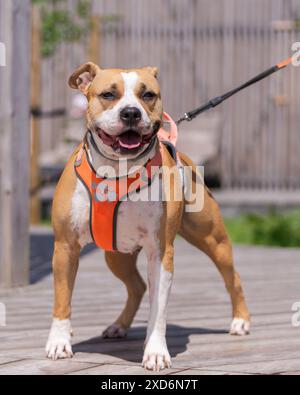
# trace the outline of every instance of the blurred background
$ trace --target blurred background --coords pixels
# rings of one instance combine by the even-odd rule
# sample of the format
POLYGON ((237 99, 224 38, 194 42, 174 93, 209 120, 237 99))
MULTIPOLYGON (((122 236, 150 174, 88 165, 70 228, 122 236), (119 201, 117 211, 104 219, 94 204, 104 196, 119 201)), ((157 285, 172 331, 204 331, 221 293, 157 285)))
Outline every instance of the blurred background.
MULTIPOLYGON (((1 146, 2 223, 7 209, 5 194, 8 174, 4 165, 15 155, 6 156, 14 149, 16 140, 20 138, 16 171, 24 183, 30 177, 30 224, 49 224, 51 205, 55 185, 68 157, 85 133, 84 112, 86 104, 85 99, 67 86, 68 77, 78 66, 87 61, 94 61, 104 68, 127 68, 149 65, 158 66, 165 110, 175 119, 212 98, 229 90, 291 55, 291 44, 300 40, 300 0, 47 0, 0 0, 0 41, 7 45, 8 66, 0 70, 1 93, 0 110, 3 137, 8 133, 5 122, 14 111, 15 106, 22 106, 24 124, 27 108, 30 113, 30 147, 21 133, 22 125, 9 127, 20 131, 13 143, 7 138, 3 138, 1 146), (13 89, 12 104, 7 106, 7 92, 13 89), (8 62, 14 55, 16 60, 13 67, 8 62), (19 154, 30 148, 30 156, 19 154), (26 174, 26 160, 30 160, 30 168, 26 174), (26 72, 29 77, 22 86, 22 75, 26 80, 26 72), (12 67, 16 68, 18 75, 12 73, 12 67)), ((300 215, 298 209, 300 202, 300 115, 299 111, 300 97, 300 68, 290 67, 240 93, 216 109, 204 114, 192 122, 183 124, 179 132, 179 149, 185 151, 197 164, 205 166, 206 181, 220 203, 232 239, 239 243, 290 246, 300 246, 300 215)), ((16 220, 21 229, 26 222, 26 215, 21 213, 16 220)))

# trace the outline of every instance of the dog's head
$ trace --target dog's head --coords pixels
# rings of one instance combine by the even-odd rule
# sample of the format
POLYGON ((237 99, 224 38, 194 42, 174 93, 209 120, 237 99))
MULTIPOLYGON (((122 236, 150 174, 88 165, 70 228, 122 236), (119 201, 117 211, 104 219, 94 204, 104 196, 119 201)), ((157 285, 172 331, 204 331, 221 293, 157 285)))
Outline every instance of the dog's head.
POLYGON ((157 80, 157 68, 149 67, 128 70, 114 69, 101 69, 95 64, 90 62, 83 65, 73 73, 69 80, 70 88, 78 89, 87 96, 88 102, 87 119, 88 127, 92 132, 99 149, 110 157, 115 158, 125 157, 134 158, 144 151, 161 126, 163 111, 159 84, 157 80))

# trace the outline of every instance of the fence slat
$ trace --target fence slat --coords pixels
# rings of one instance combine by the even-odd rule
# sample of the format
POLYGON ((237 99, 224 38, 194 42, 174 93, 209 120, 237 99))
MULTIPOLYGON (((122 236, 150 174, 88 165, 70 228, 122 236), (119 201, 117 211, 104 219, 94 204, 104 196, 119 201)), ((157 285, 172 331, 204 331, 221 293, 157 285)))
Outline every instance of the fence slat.
POLYGON ((27 284, 29 279, 29 261, 28 222, 29 204, 28 200, 29 180, 29 89, 29 59, 30 47, 29 38, 30 4, 29 0, 12 0, 10 1, 0 2, 0 41, 3 41, 7 49, 7 67, 0 67, 0 136, 1 140, 0 151, 0 276, 0 284, 6 286, 19 286, 27 284))

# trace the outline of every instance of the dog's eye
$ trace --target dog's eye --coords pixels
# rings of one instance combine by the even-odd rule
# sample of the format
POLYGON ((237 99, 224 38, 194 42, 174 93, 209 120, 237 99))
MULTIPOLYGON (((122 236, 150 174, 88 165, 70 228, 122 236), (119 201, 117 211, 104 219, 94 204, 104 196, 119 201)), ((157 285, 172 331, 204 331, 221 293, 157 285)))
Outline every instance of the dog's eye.
POLYGON ((150 91, 145 91, 147 92, 143 93, 142 98, 144 101, 149 101, 153 100, 156 96, 156 94, 155 93, 150 91))
POLYGON ((100 94, 100 97, 106 100, 114 100, 116 97, 114 93, 112 92, 104 92, 100 94))

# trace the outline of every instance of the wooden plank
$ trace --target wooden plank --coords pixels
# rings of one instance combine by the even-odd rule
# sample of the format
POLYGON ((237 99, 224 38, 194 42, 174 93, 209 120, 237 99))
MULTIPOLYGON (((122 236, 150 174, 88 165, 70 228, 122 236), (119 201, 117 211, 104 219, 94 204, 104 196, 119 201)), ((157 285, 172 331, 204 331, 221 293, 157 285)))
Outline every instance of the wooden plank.
POLYGON ((291 371, 296 371, 300 369, 300 362, 298 358, 296 359, 291 359, 276 361, 277 360, 264 362, 256 362, 252 364, 246 363, 239 363, 239 365, 220 365, 217 369, 222 371, 243 373, 254 374, 278 374, 285 373, 291 371))
MULTIPOLYGON (((176 242, 175 280, 172 289, 168 312, 167 342, 173 359, 173 369, 161 374, 188 374, 188 368, 191 374, 225 374, 246 374, 298 372, 300 368, 299 347, 299 329, 291 326, 291 305, 298 297, 298 280, 300 268, 294 263, 300 260, 300 249, 241 247, 235 248, 235 253, 252 316, 252 335, 242 338, 229 336, 227 332, 230 321, 230 308, 229 299, 215 267, 207 258, 179 238, 176 242)), ((16 291, 0 292, 0 299, 6 303, 8 312, 8 327, 0 329, 0 340, 1 344, 0 361, 9 362, 3 366, 5 374, 18 372, 40 374, 64 373, 69 374, 113 374, 126 371, 130 374, 142 374, 141 362, 149 308, 147 296, 143 301, 132 328, 125 340, 103 340, 100 336, 103 329, 113 321, 122 309, 126 296, 122 285, 107 269, 101 252, 96 251, 82 257, 73 302, 72 324, 75 335, 73 339, 74 359, 61 363, 44 360, 44 348, 50 326, 52 297, 52 277, 47 277, 38 284, 16 291)), ((144 277, 146 272, 145 256, 141 256, 139 266, 144 277)))
POLYGON ((15 286, 27 284, 29 271, 28 256, 28 201, 29 179, 29 65, 29 38, 30 4, 29 0, 15 0, 8 2, 0 2, 0 15, 3 15, 0 27, 0 36, 7 48, 7 67, 1 68, 0 73, 1 79, 0 104, 0 134, 2 143, 0 157, 1 164, 0 185, 0 213, 1 217, 0 224, 0 284, 7 286, 15 286))
POLYGON ((6 357, 2 357, 1 355, 0 360, 0 366, 3 365, 14 362, 18 362, 20 359, 21 358, 6 357))
POLYGON ((93 364, 87 363, 77 362, 73 360, 63 360, 53 361, 45 359, 43 360, 24 360, 10 363, 6 365, 0 365, 0 375, 45 375, 58 374, 63 375, 75 371, 91 367, 93 366, 93 364))
POLYGON ((214 370, 196 369, 187 369, 183 370, 179 370, 178 372, 174 373, 170 373, 170 375, 183 375, 194 376, 192 375, 199 376, 209 376, 228 375, 233 375, 231 374, 238 375, 245 375, 244 373, 240 373, 234 372, 235 373, 227 372, 225 369, 224 371, 220 370, 214 370))
POLYGON ((70 373, 72 375, 130 375, 146 375, 150 376, 154 374, 155 375, 160 375, 171 374, 175 373, 179 371, 179 369, 166 369, 165 371, 155 372, 146 371, 145 369, 140 366, 130 366, 122 365, 104 364, 99 366, 88 368, 89 369, 80 370, 70 373))

